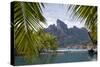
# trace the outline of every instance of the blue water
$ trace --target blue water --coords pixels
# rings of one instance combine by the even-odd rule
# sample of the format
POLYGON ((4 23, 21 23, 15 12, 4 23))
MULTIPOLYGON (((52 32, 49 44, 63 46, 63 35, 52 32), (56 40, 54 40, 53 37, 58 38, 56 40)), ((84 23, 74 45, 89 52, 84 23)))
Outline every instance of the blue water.
POLYGON ((42 64, 55 63, 62 63, 71 62, 75 62, 88 61, 96 60, 96 56, 93 57, 89 56, 88 52, 86 51, 81 51, 77 52, 73 52, 59 53, 55 53, 57 54, 51 53, 46 53, 40 54, 40 56, 35 60, 33 60, 33 63, 29 63, 25 61, 27 60, 23 59, 24 58, 20 56, 18 57, 19 56, 16 57, 15 58, 15 64, 17 65, 21 65, 34 64, 42 64))

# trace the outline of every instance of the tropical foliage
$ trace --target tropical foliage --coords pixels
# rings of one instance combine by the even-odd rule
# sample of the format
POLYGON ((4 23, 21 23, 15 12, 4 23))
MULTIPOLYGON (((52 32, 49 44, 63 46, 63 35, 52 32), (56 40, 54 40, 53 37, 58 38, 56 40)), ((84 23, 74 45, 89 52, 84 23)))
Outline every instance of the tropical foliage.
POLYGON ((57 49, 57 38, 54 36, 48 33, 45 32, 43 29, 41 29, 33 34, 33 36, 38 36, 34 38, 35 39, 34 42, 36 41, 37 44, 39 45, 38 47, 39 49, 38 49, 40 53, 42 49, 52 49, 54 50, 57 49), (37 41, 36 40, 37 40, 37 41))
POLYGON ((18 54, 24 54, 25 57, 30 58, 30 59, 39 55, 39 51, 43 48, 55 48, 56 46, 56 41, 55 37, 54 37, 51 35, 42 31, 43 27, 43 23, 45 26, 46 22, 44 21, 46 21, 42 14, 42 9, 40 9, 44 7, 43 4, 38 3, 26 2, 13 2, 14 8, 14 22, 12 22, 12 26, 14 26, 14 36, 15 42, 14 40, 15 44, 14 47, 16 50, 18 54))
POLYGON ((86 22, 85 23, 86 28, 90 31, 89 33, 94 44, 95 43, 97 42, 97 7, 95 6, 90 6, 76 5, 78 6, 73 5, 73 6, 68 7, 71 8, 68 10, 73 10, 73 13, 75 17, 76 15, 75 20, 76 20, 80 19, 82 22, 86 22))

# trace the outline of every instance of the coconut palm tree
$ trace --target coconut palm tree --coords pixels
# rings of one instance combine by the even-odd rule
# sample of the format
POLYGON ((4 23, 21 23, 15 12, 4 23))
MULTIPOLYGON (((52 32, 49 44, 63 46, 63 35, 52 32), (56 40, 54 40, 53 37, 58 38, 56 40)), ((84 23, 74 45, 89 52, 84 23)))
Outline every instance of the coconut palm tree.
POLYGON ((41 29, 43 29, 43 23, 45 26, 46 22, 46 21, 43 15, 42 14, 42 8, 44 8, 43 4, 41 3, 25 2, 17 2, 19 1, 11 3, 13 4, 13 10, 12 10, 14 14, 14 22, 12 22, 12 26, 14 29, 14 43, 15 41, 14 46, 15 50, 16 48, 17 53, 22 54, 24 54, 25 57, 30 58, 30 59, 39 55, 39 51, 41 48, 46 48, 46 46, 44 47, 44 45, 46 45, 51 47, 53 43, 54 45, 55 43, 55 39, 54 41, 51 40, 56 38, 53 38, 53 35, 51 38, 51 35, 46 33, 46 34, 44 33, 45 36, 44 37, 40 35, 44 35, 42 33, 44 32, 40 31, 42 32, 37 32, 41 29), (48 44, 47 43, 41 43, 46 40, 43 39, 49 39, 48 44), (51 41, 52 41, 52 44, 49 44, 51 41))
POLYGON ((42 49, 48 49, 46 50, 50 49, 54 49, 53 50, 57 49, 57 38, 54 36, 46 32, 42 29, 38 30, 40 31, 35 32, 33 36, 38 36, 33 39, 35 39, 34 42, 36 41, 39 46, 40 45, 39 47, 38 45, 39 51, 40 53, 42 49), (35 40, 39 40, 37 41, 35 40))
MULTIPOLYGON (((85 22, 85 25, 87 29, 89 30, 89 34, 91 38, 93 43, 96 44, 97 41, 97 7, 96 6, 83 6, 83 5, 77 5, 78 6, 74 5, 69 7, 69 12, 70 10, 73 10, 73 13, 74 15, 73 16, 75 16, 75 20, 77 20, 80 19, 83 22, 84 21, 85 22)), ((71 15, 72 16, 72 15, 71 15)))

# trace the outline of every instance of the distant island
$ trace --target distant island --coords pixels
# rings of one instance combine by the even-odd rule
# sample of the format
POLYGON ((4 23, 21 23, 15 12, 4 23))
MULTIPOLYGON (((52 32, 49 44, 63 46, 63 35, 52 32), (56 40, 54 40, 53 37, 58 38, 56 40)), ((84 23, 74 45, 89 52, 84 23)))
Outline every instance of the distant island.
POLYGON ((89 31, 84 28, 79 28, 75 26, 72 28, 68 28, 67 25, 68 24, 66 24, 62 21, 59 19, 57 19, 56 23, 57 21, 57 25, 54 24, 49 26, 49 27, 45 29, 45 31, 57 37, 57 40, 59 45, 58 46, 63 48, 67 47, 66 48, 70 47, 68 48, 79 48, 77 47, 82 48, 80 47, 84 48, 88 45, 86 44, 91 44, 91 42, 88 32, 89 31))

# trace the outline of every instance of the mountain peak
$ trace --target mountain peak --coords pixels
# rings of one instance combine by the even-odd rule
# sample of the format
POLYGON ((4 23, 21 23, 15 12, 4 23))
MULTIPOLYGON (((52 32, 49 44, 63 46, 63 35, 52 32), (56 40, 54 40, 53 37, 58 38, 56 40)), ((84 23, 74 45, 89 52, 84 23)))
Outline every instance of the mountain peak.
POLYGON ((62 22, 64 22, 59 19, 57 19, 57 23, 62 22))
POLYGON ((57 28, 61 30, 66 29, 67 30, 68 29, 66 24, 62 21, 59 19, 57 19, 57 28))
POLYGON ((57 19, 57 26, 55 24, 51 25, 49 27, 45 29, 45 31, 57 37, 57 41, 60 47, 66 47, 67 45, 73 45, 74 44, 77 45, 83 42, 86 42, 90 40, 89 36, 87 32, 89 31, 85 30, 85 28, 83 28, 82 29, 75 26, 71 28, 67 28, 67 25, 64 22, 59 19, 57 19), (85 31, 84 30, 85 30, 85 31))
POLYGON ((58 19, 57 20, 57 24, 65 24, 66 25, 62 20, 58 19))
POLYGON ((49 28, 56 28, 55 24, 51 25, 50 24, 49 28))
POLYGON ((80 29, 78 27, 74 26, 73 27, 73 28, 78 29, 80 29))

